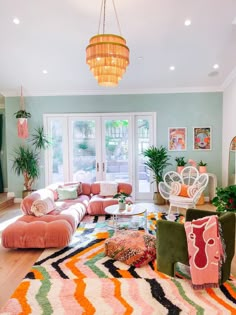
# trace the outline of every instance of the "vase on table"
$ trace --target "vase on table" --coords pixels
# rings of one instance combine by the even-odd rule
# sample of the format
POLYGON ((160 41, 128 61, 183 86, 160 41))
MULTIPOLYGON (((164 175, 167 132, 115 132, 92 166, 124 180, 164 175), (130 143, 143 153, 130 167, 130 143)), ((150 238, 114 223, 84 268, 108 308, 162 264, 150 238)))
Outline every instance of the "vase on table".
POLYGON ((119 208, 120 211, 124 211, 126 209, 126 205, 125 201, 120 201, 118 202, 119 208))

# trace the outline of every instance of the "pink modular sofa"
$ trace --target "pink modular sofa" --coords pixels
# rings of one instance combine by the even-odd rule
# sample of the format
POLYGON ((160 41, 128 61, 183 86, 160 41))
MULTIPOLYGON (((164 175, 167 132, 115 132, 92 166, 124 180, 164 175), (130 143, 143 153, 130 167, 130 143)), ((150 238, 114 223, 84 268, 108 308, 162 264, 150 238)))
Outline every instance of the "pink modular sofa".
MULTIPOLYGON (((30 195, 24 198, 21 204, 21 208, 24 213, 24 215, 6 228, 2 233, 2 245, 6 248, 39 248, 64 247, 69 244, 76 229, 79 223, 83 218, 85 214, 94 215, 105 215, 105 207, 115 204, 119 202, 111 196, 104 196, 100 195, 100 182, 90 184, 86 183, 78 183, 77 198, 71 199, 60 200, 58 194, 58 187, 74 185, 77 183, 54 184, 34 192, 30 195), (53 210, 42 216, 35 216, 31 211, 33 203, 46 197, 54 205, 53 210)), ((132 186, 128 183, 118 183, 117 188, 117 193, 122 191, 130 195, 132 192, 132 186)), ((130 198, 127 199, 132 202, 130 198)))

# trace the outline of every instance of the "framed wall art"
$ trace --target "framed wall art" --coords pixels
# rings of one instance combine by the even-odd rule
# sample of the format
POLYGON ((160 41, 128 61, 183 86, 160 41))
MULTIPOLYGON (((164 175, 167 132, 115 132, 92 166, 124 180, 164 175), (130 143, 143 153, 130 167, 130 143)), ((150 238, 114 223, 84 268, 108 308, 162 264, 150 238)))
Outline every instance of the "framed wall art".
POLYGON ((185 127, 169 127, 168 130, 168 150, 171 151, 185 151, 187 148, 187 128, 185 127))
POLYGON ((193 150, 211 150, 212 146, 212 128, 210 127, 193 127, 193 150))

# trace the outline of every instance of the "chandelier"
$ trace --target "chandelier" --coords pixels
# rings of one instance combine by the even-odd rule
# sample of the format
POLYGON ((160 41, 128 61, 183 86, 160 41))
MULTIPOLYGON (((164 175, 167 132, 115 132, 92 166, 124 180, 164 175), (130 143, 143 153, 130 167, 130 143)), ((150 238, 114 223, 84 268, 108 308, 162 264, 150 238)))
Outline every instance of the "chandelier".
MULTIPOLYGON (((129 49, 126 45, 126 41, 121 35, 107 34, 105 32, 106 14, 106 0, 102 0, 99 22, 98 31, 98 35, 93 36, 90 40, 88 45, 86 49, 86 62, 89 66, 91 71, 98 82, 99 85, 104 86, 117 86, 119 81, 122 77, 125 72, 127 67, 129 63, 129 49), (103 15, 103 34, 100 34, 100 30, 102 17, 103 15)), ((112 0, 113 5, 120 34, 121 34, 120 27, 116 10, 114 0, 112 0)))

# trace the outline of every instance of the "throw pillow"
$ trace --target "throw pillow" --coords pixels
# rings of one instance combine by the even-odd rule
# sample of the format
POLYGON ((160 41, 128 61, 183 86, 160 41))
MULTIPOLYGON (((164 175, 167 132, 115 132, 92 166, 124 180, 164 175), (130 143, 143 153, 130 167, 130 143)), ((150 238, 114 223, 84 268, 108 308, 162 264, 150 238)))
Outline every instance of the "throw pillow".
POLYGON ((188 190, 189 186, 185 184, 181 184, 181 188, 179 194, 179 196, 185 197, 189 197, 188 190))
POLYGON ((75 186, 69 185, 71 186, 58 187, 57 191, 58 191, 59 200, 76 199, 78 195, 78 185, 73 185, 75 186))
POLYGON ((171 185, 171 190, 170 194, 173 195, 190 198, 192 198, 198 189, 197 185, 190 185, 182 184, 178 182, 172 182, 171 185))
POLYGON ((116 194, 117 193, 118 183, 114 182, 100 182, 100 195, 103 196, 112 196, 116 194))
POLYGON ((79 183, 66 183, 63 185, 59 185, 58 188, 62 188, 73 187, 77 187, 77 190, 78 196, 82 194, 83 192, 82 182, 77 182, 79 183))

